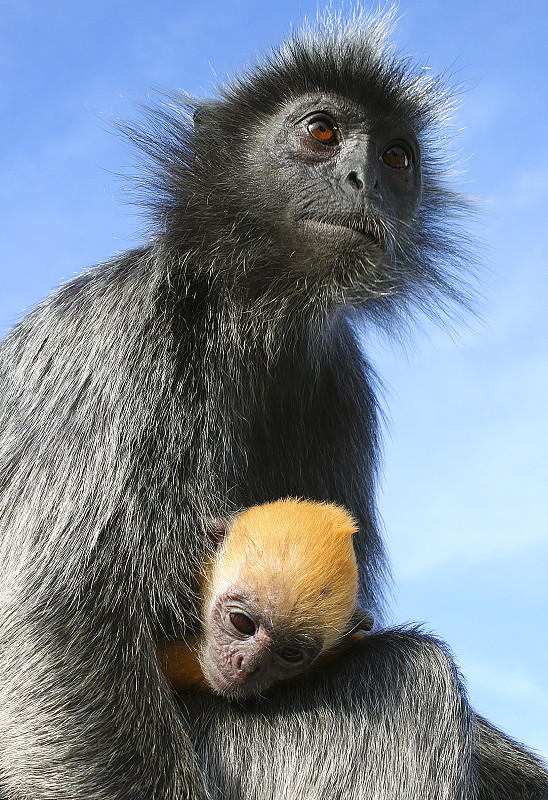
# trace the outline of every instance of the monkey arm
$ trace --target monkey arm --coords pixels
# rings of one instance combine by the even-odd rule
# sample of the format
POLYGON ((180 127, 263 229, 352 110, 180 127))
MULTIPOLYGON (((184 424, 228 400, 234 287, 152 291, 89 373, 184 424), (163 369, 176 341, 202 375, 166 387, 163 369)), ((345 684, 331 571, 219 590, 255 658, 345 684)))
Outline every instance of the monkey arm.
POLYGON ((524 800, 548 800, 548 773, 545 763, 525 747, 497 728, 478 714, 473 715, 473 725, 474 744, 472 752, 472 762, 477 788, 477 796, 480 800, 524 798, 524 800))
POLYGON ((301 680, 285 684, 282 691, 240 706, 208 693, 183 692, 179 699, 190 722, 190 733, 214 800, 230 798, 292 800, 314 800, 343 797, 352 800, 407 800, 411 797, 426 800, 546 800, 548 796, 548 775, 537 757, 473 714, 454 664, 444 644, 413 629, 395 629, 365 638, 358 646, 346 649, 339 660, 301 680))

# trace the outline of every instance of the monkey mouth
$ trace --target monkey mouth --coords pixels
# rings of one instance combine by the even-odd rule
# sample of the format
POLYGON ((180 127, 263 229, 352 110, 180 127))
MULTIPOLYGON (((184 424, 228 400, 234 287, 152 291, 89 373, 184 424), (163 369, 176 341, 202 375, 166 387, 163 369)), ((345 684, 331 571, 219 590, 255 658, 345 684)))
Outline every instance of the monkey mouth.
MULTIPOLYGON (((244 697, 266 687, 261 685, 261 681, 247 676, 243 680, 232 674, 227 674, 214 660, 206 665, 202 665, 205 677, 211 688, 216 692, 226 697, 244 697)), ((271 685, 268 682, 267 686, 271 685)))
POLYGON ((305 218, 301 221, 301 225, 307 233, 324 238, 336 240, 338 242, 346 242, 359 246, 371 246, 385 252, 387 248, 386 236, 377 223, 361 219, 338 220, 305 218))

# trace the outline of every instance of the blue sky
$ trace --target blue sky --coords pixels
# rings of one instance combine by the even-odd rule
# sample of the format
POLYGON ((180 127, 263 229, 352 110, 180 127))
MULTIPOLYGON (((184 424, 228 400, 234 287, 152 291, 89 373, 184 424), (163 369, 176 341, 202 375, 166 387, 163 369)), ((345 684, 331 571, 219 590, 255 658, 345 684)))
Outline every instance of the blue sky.
MULTIPOLYGON (((548 64, 544 50, 548 34, 548 6, 544 0, 522 2, 403 0, 394 41, 439 72, 448 68, 467 89, 453 122, 458 135, 455 146, 467 171, 456 183, 482 200, 481 218, 468 228, 484 242, 480 251, 484 299, 480 318, 457 323, 452 334, 423 322, 406 348, 373 337, 366 345, 386 385, 386 462, 381 503, 394 570, 393 621, 422 621, 450 644, 466 677, 473 705, 506 731, 548 756, 548 280, 546 239, 548 212, 548 64)), ((0 193, 1 199, 0 334, 55 286, 85 268, 142 241, 142 221, 125 202, 125 182, 118 177, 133 159, 125 143, 111 134, 110 120, 135 117, 132 101, 144 101, 153 86, 175 86, 201 96, 261 50, 279 41, 290 25, 324 7, 322 3, 279 0, 271 5, 248 0, 183 2, 3 0, 0 22, 0 193)))

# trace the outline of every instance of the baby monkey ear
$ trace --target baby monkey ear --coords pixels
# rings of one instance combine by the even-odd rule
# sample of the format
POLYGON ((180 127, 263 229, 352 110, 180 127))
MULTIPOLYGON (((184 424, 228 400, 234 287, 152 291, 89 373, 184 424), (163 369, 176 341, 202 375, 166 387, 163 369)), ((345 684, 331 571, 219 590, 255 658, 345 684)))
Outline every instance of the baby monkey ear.
POLYGON ((355 610, 350 621, 348 631, 345 636, 357 641, 363 637, 365 632, 371 631, 374 626, 374 619, 371 613, 358 606, 355 610))
POLYGON ((233 518, 229 517, 225 518, 209 518, 205 520, 205 531, 213 549, 217 550, 226 537, 233 523, 233 518))

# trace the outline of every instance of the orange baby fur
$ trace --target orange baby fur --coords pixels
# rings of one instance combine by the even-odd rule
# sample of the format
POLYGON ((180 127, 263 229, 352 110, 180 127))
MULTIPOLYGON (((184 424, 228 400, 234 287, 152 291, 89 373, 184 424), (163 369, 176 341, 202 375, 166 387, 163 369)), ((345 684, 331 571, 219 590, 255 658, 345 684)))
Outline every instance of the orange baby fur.
MULTIPOLYGON (((352 538, 357 529, 355 521, 346 510, 333 504, 288 498, 250 508, 236 516, 212 561, 204 565, 202 585, 202 602, 203 620, 207 619, 215 598, 232 586, 243 587, 270 616, 274 626, 287 631, 321 633, 324 640, 322 654, 333 648, 347 631, 356 606, 358 573, 352 538)), ((206 686, 199 659, 200 637, 186 642, 176 642, 159 649, 160 663, 169 681, 175 689, 206 686)))

